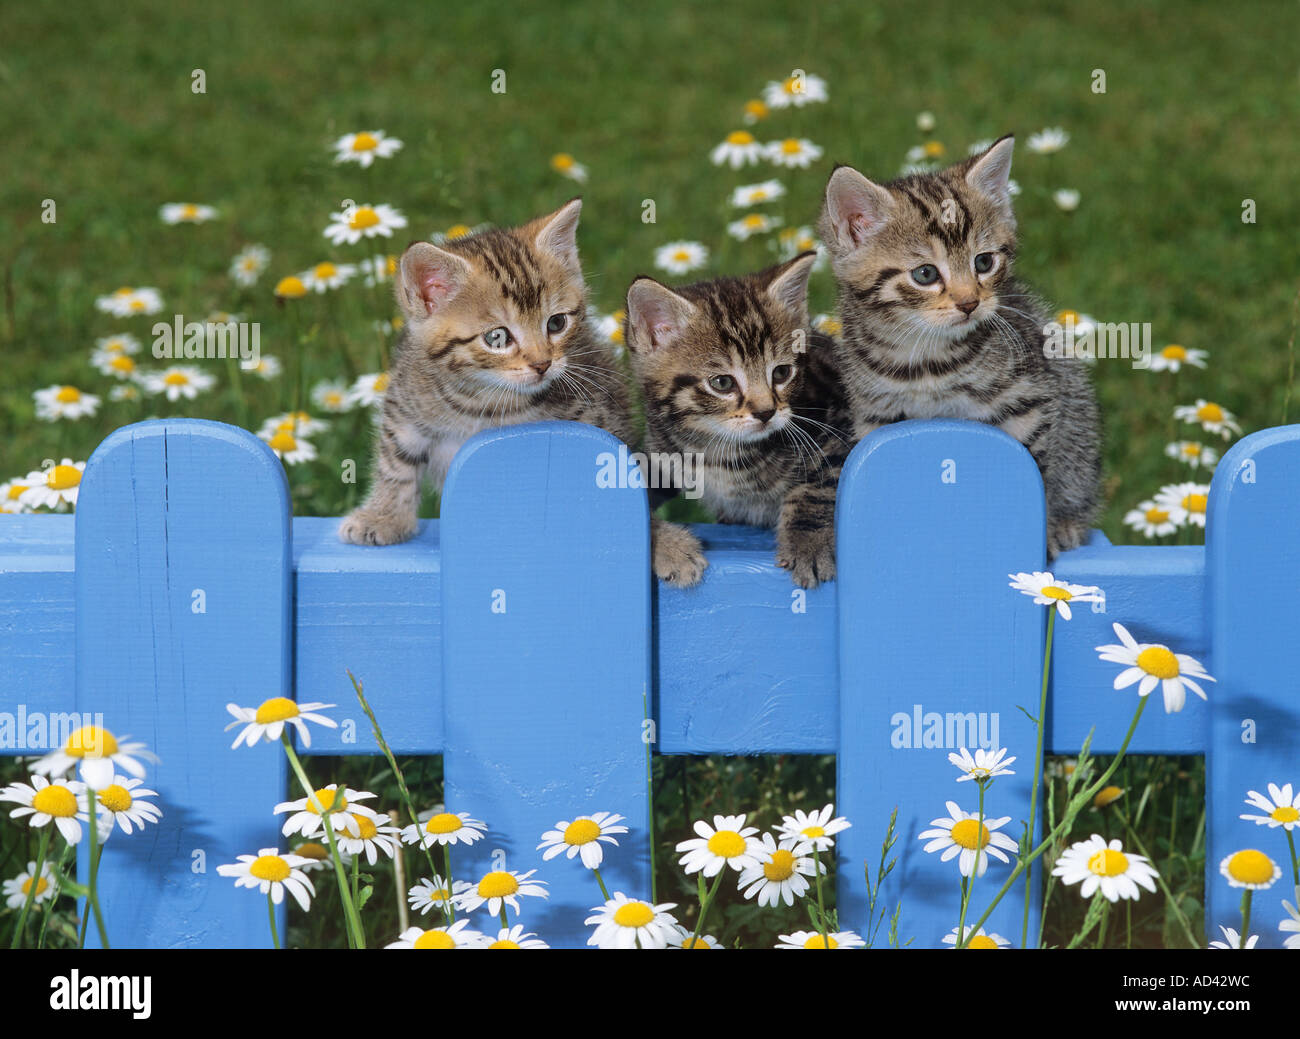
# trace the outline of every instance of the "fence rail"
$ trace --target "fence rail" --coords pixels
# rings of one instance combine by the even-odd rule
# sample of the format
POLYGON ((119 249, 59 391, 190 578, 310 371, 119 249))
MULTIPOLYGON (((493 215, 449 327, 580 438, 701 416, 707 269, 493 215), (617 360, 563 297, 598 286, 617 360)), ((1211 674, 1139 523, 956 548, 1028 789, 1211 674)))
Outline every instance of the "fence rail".
MULTIPOLYGON (((216 865, 281 840, 271 806, 290 795, 281 755, 268 748, 230 750, 225 707, 281 695, 339 704, 340 730, 317 730, 311 754, 377 753, 344 671, 357 674, 398 754, 444 754, 447 804, 489 822, 489 837, 455 859, 460 879, 504 857, 508 869, 537 869, 553 893, 525 922, 556 945, 583 945, 594 884, 566 859, 543 864, 534 846, 557 819, 604 809, 628 816, 631 840, 607 857, 610 889, 649 895, 646 701, 653 716, 653 751, 662 754, 836 753, 839 812, 853 820, 837 848, 841 926, 863 925, 863 862, 876 860, 890 811, 899 806, 900 862, 882 896, 903 903, 901 933, 934 947, 955 922, 956 868, 924 853, 916 836, 950 799, 973 811, 970 785, 955 786, 946 753, 960 745, 1008 745, 1019 758, 1017 774, 993 787, 990 813, 1027 819, 1034 731, 1022 710, 1037 704, 1045 613, 1007 587, 1007 573, 1043 567, 1043 497, 1038 471, 1020 444, 985 425, 914 421, 883 428, 858 446, 845 469, 837 508, 839 579, 804 593, 773 562, 770 532, 701 526, 711 565, 701 586, 683 591, 651 581, 645 491, 596 486, 597 456, 619 445, 601 430, 563 422, 487 432, 465 445, 450 472, 441 515, 406 545, 368 549, 337 543, 335 519, 291 518, 285 472, 266 446, 246 432, 208 421, 170 420, 141 423, 112 433, 86 465, 77 516, 8 516, 0 527, 0 754, 37 754, 26 718, 100 712, 111 729, 146 741, 163 759, 148 777, 166 813, 161 825, 107 845, 100 877, 113 944, 128 946, 260 946, 268 943, 258 902, 216 874, 216 865)), ((1057 625, 1047 733, 1048 753, 1073 753, 1092 730, 1094 751, 1115 750, 1132 715, 1134 690, 1113 691, 1116 666, 1099 662, 1094 647, 1114 640, 1110 622, 1200 658, 1217 679, 1208 705, 1194 698, 1180 715, 1148 709, 1129 752, 1207 755, 1207 925, 1234 922, 1238 900, 1216 871, 1221 857, 1242 846, 1279 855, 1264 831, 1238 818, 1246 791, 1300 778, 1300 641, 1293 636, 1300 583, 1300 425, 1252 434, 1224 455, 1212 486, 1206 547, 1113 547, 1101 535, 1057 561, 1058 576, 1105 589, 1105 608, 1057 625)), ((1253 912, 1263 945, 1277 945, 1281 898, 1256 898, 1253 912)), ((1008 900, 987 926, 1019 935, 1019 909, 1008 900)), ((975 893, 991 894, 1006 868, 995 862, 975 893)))

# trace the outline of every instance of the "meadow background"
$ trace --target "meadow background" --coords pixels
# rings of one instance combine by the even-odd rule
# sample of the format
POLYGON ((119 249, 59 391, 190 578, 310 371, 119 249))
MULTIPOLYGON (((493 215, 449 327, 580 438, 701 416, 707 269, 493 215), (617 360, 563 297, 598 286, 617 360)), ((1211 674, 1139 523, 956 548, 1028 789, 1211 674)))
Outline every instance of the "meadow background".
MULTIPOLYGON (((28 473, 50 457, 83 461, 114 427, 146 417, 192 416, 258 425, 293 405, 292 366, 300 360, 305 384, 379 370, 383 341, 373 325, 394 315, 390 292, 360 283, 281 305, 271 291, 277 280, 325 260, 355 262, 463 224, 519 223, 583 194, 579 241, 595 308, 615 312, 632 277, 651 272, 671 284, 775 263, 774 234, 737 242, 726 235, 733 187, 779 178, 789 195, 761 208, 791 227, 815 224, 826 179, 836 161, 850 163, 878 181, 897 175, 909 149, 937 140, 945 163, 963 158, 970 143, 1015 131, 1021 276, 1055 304, 1108 321, 1151 322, 1156 350, 1168 342, 1209 351, 1209 367, 1172 376, 1105 360, 1093 368, 1104 416, 1108 506, 1102 525, 1115 542, 1138 540, 1121 516, 1162 484, 1195 477, 1164 457, 1173 406, 1205 396, 1237 414, 1246 433, 1296 416, 1292 355, 1297 303, 1297 65, 1282 41, 1295 38, 1295 5, 1204 0, 1064 5, 744 2, 559 4, 228 3, 145 2, 9 5, 1 15, 0 94, 4 143, 0 184, 0 481, 28 473), (131 331, 148 346, 153 321, 221 311, 261 323, 262 350, 286 366, 279 378, 230 380, 224 361, 198 361, 218 382, 194 400, 109 401, 114 380, 89 364, 96 338, 131 331), (805 170, 714 167, 708 153, 738 128, 764 141, 792 136, 812 140, 825 154, 805 170), (410 223, 392 238, 333 248, 321 232, 345 199, 394 205, 410 223), (742 106, 797 67, 827 80, 829 102, 776 112, 746 128, 742 106), (37 420, 32 392, 60 383, 103 397, 96 416, 53 423, 37 420), (367 169, 334 162, 333 142, 346 133, 379 128, 405 145, 367 169), (122 285, 157 286, 165 300, 161 315, 118 319, 96 310, 95 300, 122 285), (653 271, 654 249, 676 239, 700 240, 712 250, 707 267, 684 279, 653 271), (237 287, 228 273, 233 256, 252 242, 270 249, 270 266, 254 287, 237 287), (166 227, 158 207, 188 201, 217 207, 215 221, 166 227), (1025 148, 1029 134, 1058 125, 1071 134, 1064 150, 1039 156, 1025 148), (563 151, 588 169, 585 185, 559 175, 550 160, 563 151), (1078 209, 1064 213, 1051 197, 1061 187, 1080 192, 1078 209), (41 222, 43 199, 56 200, 57 222, 41 222), (657 223, 642 223, 642 200, 655 200, 657 223), (1106 70, 1106 93, 1092 92, 1093 69, 1106 70), (192 93, 192 70, 204 70, 206 93, 192 93), (1256 222, 1242 223, 1243 199, 1255 200, 1256 222), (495 69, 506 71, 506 93, 490 90, 495 69), (921 111, 936 117, 931 134, 917 129, 921 111)), ((683 791, 664 811, 683 823, 712 811, 820 806, 834 785, 829 761, 713 761, 659 765, 666 789, 683 791)), ((1155 821, 1145 834, 1159 861, 1180 854, 1178 887, 1195 906, 1201 877, 1196 841, 1200 761, 1144 765, 1128 780, 1155 821)), ((315 439, 319 459, 290 468, 297 514, 340 515, 368 485, 369 411, 357 408, 315 439), (357 483, 340 481, 341 459, 359 462, 357 483)), ((1175 940, 1157 901, 1137 944, 1175 940)), ((827 270, 813 277, 813 310, 833 311, 833 283, 827 270)))

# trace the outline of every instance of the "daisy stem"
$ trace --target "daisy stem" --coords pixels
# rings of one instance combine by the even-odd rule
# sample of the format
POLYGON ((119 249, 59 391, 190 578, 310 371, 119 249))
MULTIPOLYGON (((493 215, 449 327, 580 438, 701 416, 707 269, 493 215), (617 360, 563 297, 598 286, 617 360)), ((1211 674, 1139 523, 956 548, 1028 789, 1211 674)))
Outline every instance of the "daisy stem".
MULTIPOLYGON (((1189 922, 1179 906, 1177 900, 1160 873, 1155 873, 1154 878, 1165 897, 1169 907, 1178 921, 1192 948, 1199 948, 1201 944, 1194 934, 1189 922)), ((1153 861, 1132 826, 1127 816, 1117 805, 1113 805, 1115 812, 1119 817, 1124 827, 1126 835, 1138 852, 1149 860, 1153 861)))
POLYGON ((1098 927, 1098 933, 1094 948, 1099 949, 1103 949, 1105 939, 1109 915, 1110 901, 1103 901, 1101 908, 1101 915, 1098 927))
POLYGON ((509 926, 505 904, 503 903, 500 909, 500 919, 502 928, 508 932, 509 930, 509 926))
POLYGON ((984 819, 985 780, 978 780, 979 792, 978 819, 976 834, 975 857, 970 877, 963 883, 956 948, 963 949, 967 947, 969 941, 965 928, 965 920, 974 879, 979 875, 979 866, 983 843, 984 819))
POLYGON ((354 906, 359 899, 359 854, 353 857, 351 876, 351 890, 354 906))
POLYGON ((450 854, 450 844, 443 844, 444 858, 445 885, 444 892, 444 912, 449 924, 455 923, 454 902, 452 898, 452 876, 450 854))
POLYGON ((1287 826, 1286 833, 1290 849, 1294 886, 1300 890, 1300 859, 1297 858, 1296 848, 1293 834, 1291 828, 1287 826))
POLYGON ((51 827, 41 827, 35 869, 29 882, 30 886, 19 917, 10 945, 10 949, 16 949, 20 947, 24 935, 26 922, 31 908, 35 900, 43 870, 49 843, 51 827))
POLYGON ((601 876, 598 868, 592 869, 592 871, 599 886, 606 902, 610 901, 610 896, 601 876))
MULTIPOLYGON (((655 858, 654 797, 652 770, 651 739, 643 735, 646 757, 646 771, 648 806, 648 838, 651 897, 651 904, 657 904, 657 882, 655 858)), ((649 722, 650 716, 646 690, 643 685, 643 719, 649 722)), ((654 730, 652 725, 644 727, 643 732, 654 730)), ((606 895, 606 901, 610 900, 606 895)))
MULTIPOLYGON (((722 880, 726 873, 725 867, 719 871, 708 893, 701 897, 701 908, 696 927, 693 933, 690 948, 695 949, 701 933, 706 914, 713 901, 722 880)), ((703 876, 701 873, 700 880, 701 891, 703 888, 703 876)))
MULTIPOLYGON (((1031 806, 1029 820, 1028 843, 1032 844, 1035 834, 1037 800, 1041 782, 1042 761, 1047 693, 1054 636, 1054 624, 1058 609, 1054 603, 1049 613, 1046 636, 1039 709, 1037 719, 1037 735, 1033 784, 1031 788, 1031 806)), ((1033 869, 1026 869, 1021 948, 1027 948, 1032 887, 1033 869)))
POLYGON ((269 889, 267 894, 268 910, 268 914, 273 946, 277 950, 281 949, 275 918, 275 909, 272 894, 269 889))
MULTIPOLYGON (((98 796, 96 791, 87 787, 87 798, 89 817, 90 869, 88 888, 88 902, 93 913, 101 947, 106 950, 110 948, 98 898, 97 885, 97 876, 101 852, 98 837, 98 825, 96 808, 98 796)), ((82 937, 83 948, 85 932, 83 928, 82 937)))
POLYGON ((227 359, 231 385, 234 392, 236 410, 240 426, 247 429, 249 425, 247 402, 243 390, 242 383, 241 362, 239 354, 235 351, 229 354, 227 359))
POLYGON ((828 933, 826 923, 826 918, 823 899, 821 867, 818 848, 815 843, 813 848, 818 910, 818 924, 825 948, 829 948, 828 933))
POLYGON ((1242 920, 1242 928, 1239 938, 1238 949, 1245 949, 1249 934, 1253 890, 1248 888, 1243 893, 1241 906, 1242 920))

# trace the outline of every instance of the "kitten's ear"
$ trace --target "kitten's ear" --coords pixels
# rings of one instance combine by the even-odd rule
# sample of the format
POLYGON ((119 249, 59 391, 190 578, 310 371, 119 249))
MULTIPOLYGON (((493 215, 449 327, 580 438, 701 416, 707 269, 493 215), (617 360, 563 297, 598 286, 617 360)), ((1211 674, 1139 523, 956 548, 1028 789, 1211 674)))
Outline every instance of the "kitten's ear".
POLYGON ((1014 142, 1014 135, 1008 135, 999 139, 985 152, 974 161, 966 175, 966 181, 971 187, 1002 204, 1010 204, 1009 180, 1014 142))
POLYGON ((422 319, 445 307, 466 285, 472 273, 471 265, 463 258, 427 242, 415 242, 401 256, 396 294, 399 306, 412 319, 422 319))
POLYGON ((566 266, 580 271, 580 264, 576 240, 576 233, 583 200, 579 197, 573 199, 551 215, 534 220, 528 227, 536 230, 532 242, 538 250, 555 256, 566 266))
POLYGON ((893 205, 892 198, 886 189, 872 182, 852 167, 840 166, 831 175, 826 190, 821 232, 824 241, 837 253, 846 253, 860 246, 883 226, 893 205))
POLYGON ((810 275, 817 258, 816 251, 810 251, 801 254, 783 265, 773 269, 773 276, 767 287, 768 294, 779 306, 798 320, 801 325, 807 322, 807 288, 810 275))
POLYGON ((679 339, 696 311, 695 305, 646 275, 635 280, 629 289, 627 297, 628 347, 638 353, 653 353, 670 345, 679 339))

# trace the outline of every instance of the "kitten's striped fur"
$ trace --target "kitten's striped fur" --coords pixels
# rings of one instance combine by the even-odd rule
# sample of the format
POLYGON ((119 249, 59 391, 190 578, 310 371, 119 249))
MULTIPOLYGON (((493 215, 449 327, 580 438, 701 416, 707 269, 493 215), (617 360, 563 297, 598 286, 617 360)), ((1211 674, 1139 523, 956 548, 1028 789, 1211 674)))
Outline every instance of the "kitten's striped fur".
POLYGON ((915 174, 878 186, 850 167, 838 167, 828 183, 820 230, 830 252, 839 290, 839 368, 849 394, 858 439, 883 424, 909 419, 958 418, 994 424, 1027 446, 1040 468, 1046 492, 1050 556, 1077 546, 1087 538, 1100 501, 1099 415, 1085 365, 1075 358, 1049 358, 1043 353, 1044 327, 1051 319, 1045 305, 1010 274, 1017 243, 1008 185, 1013 139, 1005 136, 984 153, 937 173, 915 174))
POLYGON ((839 471, 849 445, 850 418, 843 390, 831 364, 831 342, 808 329, 806 282, 816 255, 808 252, 783 265, 740 278, 720 278, 672 290, 647 277, 635 280, 628 293, 627 341, 646 402, 648 451, 703 455, 702 502, 723 521, 776 527, 778 561, 801 586, 811 587, 834 576, 834 503, 839 471))

